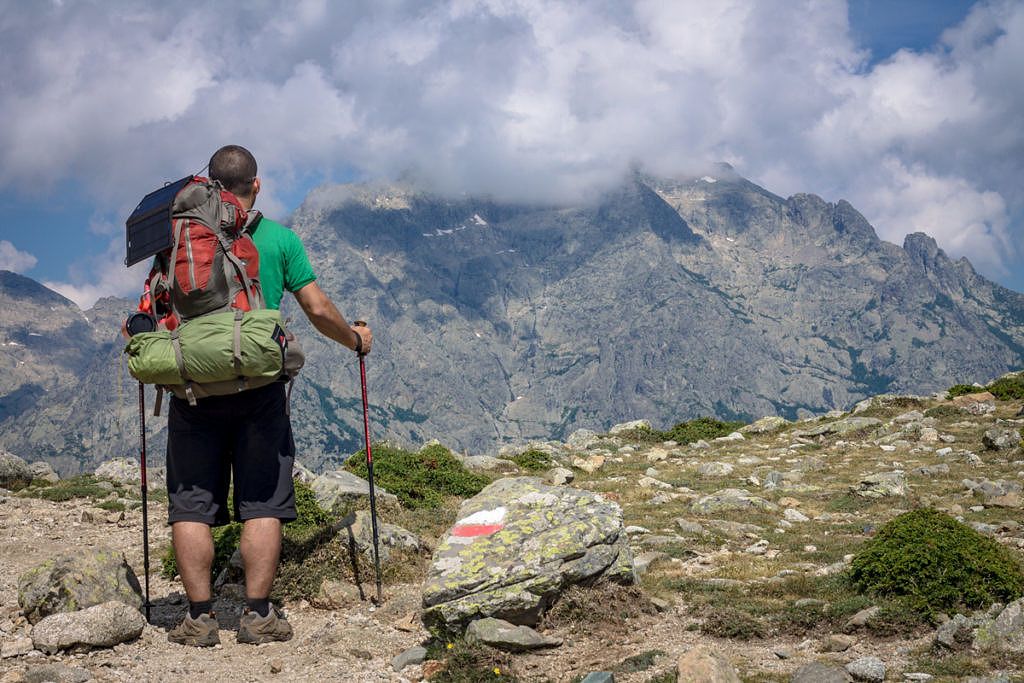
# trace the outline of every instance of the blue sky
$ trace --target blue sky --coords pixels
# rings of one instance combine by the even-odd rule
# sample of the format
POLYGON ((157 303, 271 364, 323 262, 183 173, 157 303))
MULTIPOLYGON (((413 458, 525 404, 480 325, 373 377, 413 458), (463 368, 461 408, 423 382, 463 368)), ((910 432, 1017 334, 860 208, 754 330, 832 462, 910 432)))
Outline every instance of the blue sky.
POLYGON ((867 216, 882 237, 899 244, 907 232, 928 231, 952 257, 965 256, 988 278, 1024 290, 1019 238, 1024 230, 1024 91, 1017 73, 1024 60, 1024 2, 1013 1, 895 0, 746 2, 571 1, 333 2, 193 3, 183 6, 124 0, 113 14, 106 3, 0 0, 0 121, 0 265, 45 282, 86 307, 102 294, 132 295, 142 276, 123 268, 123 221, 141 196, 161 183, 201 169, 213 149, 228 142, 245 144, 259 157, 265 190, 259 205, 267 214, 284 219, 315 184, 410 174, 442 192, 486 192, 510 200, 576 196, 616 181, 636 161, 655 172, 682 173, 722 160, 779 195, 813 191, 831 202, 845 197, 867 216), (237 28, 237 40, 223 40, 227 20, 237 28))

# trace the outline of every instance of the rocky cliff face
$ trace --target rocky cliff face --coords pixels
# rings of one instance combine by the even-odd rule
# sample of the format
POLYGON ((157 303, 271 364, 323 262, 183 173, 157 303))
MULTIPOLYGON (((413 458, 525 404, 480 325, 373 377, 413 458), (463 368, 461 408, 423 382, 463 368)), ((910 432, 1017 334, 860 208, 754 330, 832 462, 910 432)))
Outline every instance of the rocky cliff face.
MULTIPOLYGON (((926 234, 909 235, 902 248, 879 240, 866 220, 847 202, 831 204, 811 195, 778 198, 723 166, 714 177, 674 180, 637 175, 587 206, 515 206, 479 198, 444 199, 401 186, 368 185, 323 187, 311 194, 291 222, 303 238, 324 287, 348 318, 366 318, 375 329, 376 347, 367 364, 374 435, 414 443, 437 436, 454 447, 486 452, 510 441, 563 437, 578 427, 602 428, 639 414, 662 426, 707 413, 726 418, 777 414, 790 417, 848 407, 865 396, 886 391, 928 393, 960 381, 986 380, 1020 366, 1024 349, 1024 296, 983 279, 966 260, 951 261, 926 234)), ((38 443, 59 454, 61 439, 50 434, 77 418, 74 444, 89 462, 113 456, 97 453, 99 444, 133 453, 138 425, 127 418, 136 403, 120 398, 120 410, 98 409, 105 397, 116 399, 116 342, 99 343, 80 313, 67 301, 55 306, 63 326, 85 325, 76 336, 92 344, 42 378, 4 387, 0 443, 12 450, 38 443), (36 402, 18 396, 59 388, 67 395, 88 395, 79 411, 50 410, 42 427, 36 402), (76 390, 75 377, 88 387, 111 386, 105 390, 76 390), (126 421, 131 427, 122 439, 113 432, 126 421)), ((293 393, 293 419, 303 459, 314 467, 342 458, 361 443, 357 366, 351 353, 315 334, 292 301, 290 313, 307 349, 308 363, 293 393)), ((21 305, 7 292, 3 310, 21 305)))

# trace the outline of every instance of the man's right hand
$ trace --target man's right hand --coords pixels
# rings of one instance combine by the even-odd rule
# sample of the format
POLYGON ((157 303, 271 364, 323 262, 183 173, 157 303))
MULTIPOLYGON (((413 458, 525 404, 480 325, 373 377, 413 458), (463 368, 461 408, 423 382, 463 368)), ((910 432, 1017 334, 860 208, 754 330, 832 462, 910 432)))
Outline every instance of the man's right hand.
POLYGON ((360 354, 365 355, 369 353, 372 347, 373 337, 372 333, 369 327, 364 323, 360 324, 358 323, 351 328, 360 338, 362 343, 360 354))

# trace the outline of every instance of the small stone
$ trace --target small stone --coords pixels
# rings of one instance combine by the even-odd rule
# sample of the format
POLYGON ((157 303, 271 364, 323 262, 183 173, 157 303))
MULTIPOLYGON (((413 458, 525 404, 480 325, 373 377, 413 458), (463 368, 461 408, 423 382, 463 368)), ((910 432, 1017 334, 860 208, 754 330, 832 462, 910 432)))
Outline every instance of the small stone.
POLYGON ((910 672, 902 674, 905 681, 912 681, 925 682, 933 680, 934 676, 930 674, 922 672, 910 672))
POLYGON ((358 659, 369 661, 373 659, 373 655, 368 651, 364 649, 356 648, 349 648, 347 652, 358 659))
POLYGON ((654 463, 666 460, 669 456, 669 451, 663 448, 654 447, 649 450, 647 456, 647 462, 654 463))
POLYGON ((702 535, 706 533, 706 531, 700 523, 681 518, 675 520, 677 525, 683 533, 691 535, 702 535))
POLYGON ((790 680, 790 683, 847 683, 848 679, 846 672, 843 669, 818 662, 811 662, 800 667, 793 675, 790 680))
POLYGON ((427 651, 425 647, 419 646, 415 646, 394 657, 391 661, 392 668, 395 672, 399 672, 407 666, 419 664, 423 663, 426 657, 427 651))
POLYGON ((325 579, 322 583, 318 594, 311 599, 312 605, 320 609, 336 610, 350 607, 360 602, 360 595, 358 587, 348 582, 329 579, 325 579))
POLYGON ((446 669, 446 662, 439 660, 426 660, 421 667, 423 680, 429 680, 446 669))
POLYGON ((479 642, 505 651, 516 652, 558 646, 563 642, 561 638, 551 638, 544 636, 530 627, 522 625, 515 625, 503 620, 488 617, 471 622, 466 631, 465 638, 467 642, 474 643, 479 642))
POLYGON ((672 607, 672 603, 668 601, 661 598, 654 597, 650 598, 650 602, 660 614, 668 611, 672 607))
POLYGON ((613 672, 590 672, 585 677, 580 680, 580 683, 614 683, 615 680, 613 672))
POLYGON ((700 681, 706 683, 740 683, 740 679, 736 670, 730 662, 718 653, 704 646, 696 646, 681 655, 677 661, 677 681, 700 681))
POLYGON ((784 510, 783 516, 786 521, 793 522, 808 522, 810 518, 797 510, 790 508, 784 510))
POLYGON ((799 507, 801 504, 801 502, 791 497, 781 497, 778 502, 779 505, 785 508, 790 508, 799 507))
POLYGON ((792 658, 794 655, 792 650, 788 648, 782 647, 777 647, 772 650, 773 653, 778 659, 785 660, 792 658))
POLYGON ((744 549, 744 552, 756 555, 763 555, 767 552, 769 544, 767 540, 762 539, 744 549))
POLYGON ((843 652, 847 650, 857 641, 853 636, 842 634, 831 634, 822 642, 821 651, 826 652, 843 652))
POLYGON ((853 615, 844 625, 843 630, 849 632, 865 627, 869 621, 881 611, 881 608, 877 606, 872 606, 859 611, 853 615))
POLYGON ((575 476, 572 470, 562 467, 554 467, 545 473, 545 482, 554 486, 566 485, 573 482, 575 476))
POLYGON ((273 674, 277 674, 282 672, 284 668, 283 660, 279 659, 275 659, 270 661, 270 672, 273 674))
POLYGON ((14 657, 25 655, 32 651, 34 648, 31 638, 25 636, 21 636, 8 641, 4 641, 0 647, 0 658, 4 659, 14 657))
POLYGON ((639 577, 646 574, 651 565, 658 561, 670 559, 668 554, 658 551, 648 551, 635 556, 633 560, 633 566, 634 570, 639 577))
POLYGON ((605 463, 605 456, 596 454, 585 458, 577 457, 572 460, 572 466, 584 471, 588 473, 592 473, 601 468, 605 463))

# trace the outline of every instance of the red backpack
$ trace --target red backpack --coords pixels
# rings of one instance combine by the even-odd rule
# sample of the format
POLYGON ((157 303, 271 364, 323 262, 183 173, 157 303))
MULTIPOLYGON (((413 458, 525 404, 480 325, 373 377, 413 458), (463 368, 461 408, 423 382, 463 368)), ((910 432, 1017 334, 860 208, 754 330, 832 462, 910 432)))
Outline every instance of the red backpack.
POLYGON ((246 311, 265 308, 259 280, 259 256, 255 245, 246 230, 248 215, 235 195, 225 190, 220 182, 196 176, 178 181, 184 185, 174 196, 170 208, 172 246, 156 254, 138 309, 154 314, 162 328, 173 331, 180 324, 204 315, 231 310, 246 311))

